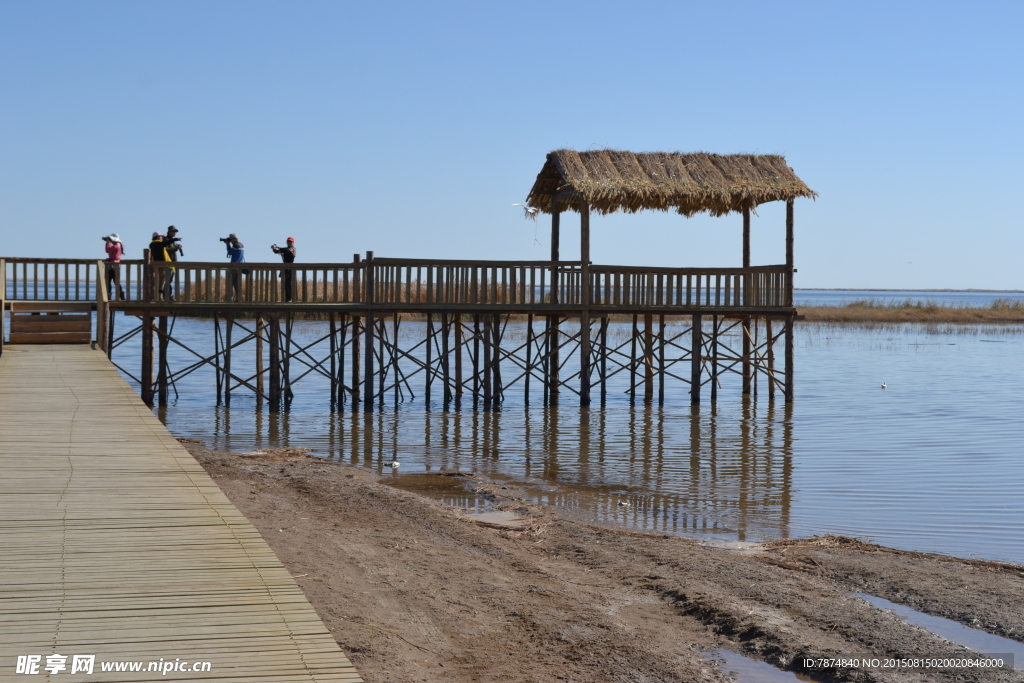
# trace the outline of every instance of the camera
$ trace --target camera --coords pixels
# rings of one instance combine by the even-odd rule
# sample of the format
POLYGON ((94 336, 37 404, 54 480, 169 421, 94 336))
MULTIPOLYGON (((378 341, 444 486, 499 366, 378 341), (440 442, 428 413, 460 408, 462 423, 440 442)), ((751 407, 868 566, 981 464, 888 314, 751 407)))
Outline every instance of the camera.
POLYGON ((225 237, 227 238, 219 238, 219 241, 226 243, 230 242, 231 241, 230 238, 229 238, 225 237))
POLYGON ((276 243, 271 245, 271 249, 276 251, 277 250, 279 249, 278 245, 276 243))

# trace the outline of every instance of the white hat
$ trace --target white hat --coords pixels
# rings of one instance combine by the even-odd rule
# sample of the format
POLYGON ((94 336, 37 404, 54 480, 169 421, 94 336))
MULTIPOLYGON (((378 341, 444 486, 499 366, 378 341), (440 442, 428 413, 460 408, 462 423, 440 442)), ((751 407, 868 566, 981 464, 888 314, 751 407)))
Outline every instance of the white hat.
POLYGON ((120 243, 121 241, 118 234, 116 233, 111 233, 108 237, 109 241, 120 243))
POLYGON ((151 239, 154 240, 159 239, 157 238, 162 238, 163 236, 161 233, 157 232, 153 232, 152 235, 151 239))

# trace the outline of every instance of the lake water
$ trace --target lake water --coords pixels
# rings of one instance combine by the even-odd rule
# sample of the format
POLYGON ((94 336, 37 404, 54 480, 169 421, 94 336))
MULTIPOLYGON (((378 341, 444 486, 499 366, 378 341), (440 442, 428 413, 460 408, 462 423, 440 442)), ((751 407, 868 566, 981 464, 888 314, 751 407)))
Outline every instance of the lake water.
MULTIPOLYGON (((472 472, 518 488, 531 502, 555 506, 579 518, 714 540, 761 540, 829 533, 859 537, 893 547, 1024 563, 1024 331, 1017 327, 838 326, 798 324, 796 339, 796 403, 743 400, 738 381, 726 379, 716 404, 690 410, 686 385, 669 382, 665 406, 632 404, 622 385, 609 392, 607 404, 582 410, 569 400, 557 407, 523 406, 521 391, 510 390, 500 411, 446 410, 437 401, 427 406, 422 398, 422 374, 412 380, 418 397, 371 413, 330 410, 326 380, 313 372, 297 383, 290 411, 273 414, 257 408, 252 394, 235 393, 230 409, 215 404, 213 369, 202 368, 177 382, 178 399, 157 411, 175 436, 197 439, 216 449, 242 451, 270 447, 304 447, 324 457, 380 469, 389 476, 448 470, 472 472), (399 460, 399 474, 383 465, 399 460)), ((199 350, 212 348, 212 320, 177 320, 173 334, 199 350)), ((137 375, 137 337, 117 350, 113 358, 137 375)), ((298 335, 310 342, 325 331, 323 323, 298 324, 298 335)), ((172 346, 171 366, 184 368, 191 355, 172 346)), ((241 351, 234 359, 236 373, 254 364, 241 351)), ((422 323, 404 323, 407 335, 422 335, 422 323)))

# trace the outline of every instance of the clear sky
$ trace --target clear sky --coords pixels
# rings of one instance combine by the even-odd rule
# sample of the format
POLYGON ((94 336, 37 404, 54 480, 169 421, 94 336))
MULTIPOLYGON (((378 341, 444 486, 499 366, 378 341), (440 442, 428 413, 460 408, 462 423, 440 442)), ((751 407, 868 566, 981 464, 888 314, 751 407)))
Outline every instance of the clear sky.
MULTIPOLYGON (((0 0, 0 229, 4 255, 103 257, 101 234, 119 232, 130 256, 140 255, 152 231, 178 225, 189 260, 223 260, 218 238, 237 231, 251 260, 274 260, 268 245, 295 235, 301 261, 344 261, 368 249, 380 256, 496 259, 546 259, 549 221, 527 222, 511 203, 523 201, 548 151, 558 148, 781 153, 820 198, 796 204, 798 287, 1023 288, 1024 221, 1016 204, 1023 183, 1024 3, 1016 2, 483 2, 61 2, 0 0)), ((741 220, 649 213, 594 218, 592 257, 597 264, 739 266, 741 220)), ((783 206, 768 203, 754 220, 754 263, 783 261, 783 206)), ((563 221, 563 259, 578 257, 578 223, 572 214, 563 221)))

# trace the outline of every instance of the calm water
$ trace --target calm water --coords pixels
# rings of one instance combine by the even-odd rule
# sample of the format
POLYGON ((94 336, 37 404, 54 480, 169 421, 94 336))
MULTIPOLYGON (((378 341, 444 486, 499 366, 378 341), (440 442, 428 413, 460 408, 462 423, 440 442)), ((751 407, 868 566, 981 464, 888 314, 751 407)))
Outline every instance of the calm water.
MULTIPOLYGON (((605 406, 582 410, 568 402, 556 408, 523 405, 521 390, 510 390, 501 412, 444 411, 438 403, 426 405, 422 398, 423 374, 410 379, 418 397, 373 413, 329 410, 326 379, 313 372, 297 382, 291 411, 274 415, 256 408, 253 396, 236 393, 230 410, 215 404, 213 371, 203 367, 178 382, 179 399, 159 413, 175 436, 199 439, 214 448, 241 451, 264 447, 307 447, 326 457, 375 468, 396 477, 383 463, 401 462, 400 474, 455 469, 521 485, 530 501, 556 506, 583 518, 717 540, 759 540, 828 533, 861 537, 894 547, 1024 562, 1024 364, 1024 333, 1018 328, 955 328, 946 331, 917 326, 877 328, 798 325, 796 401, 792 406, 741 399, 738 381, 726 379, 717 405, 690 411, 685 385, 669 382, 666 406, 631 404, 622 384, 612 391, 605 406)), ((212 321, 177 321, 174 334, 200 350, 212 347, 212 321)), ((138 353, 130 341, 114 355, 137 375, 138 353)), ((308 344, 325 331, 322 324, 308 323, 298 329, 308 344)), ((197 359, 178 348, 170 356, 176 370, 197 359)), ((253 368, 253 358, 237 353, 235 370, 253 368)), ((422 335, 422 323, 404 323, 404 335, 422 335)))

